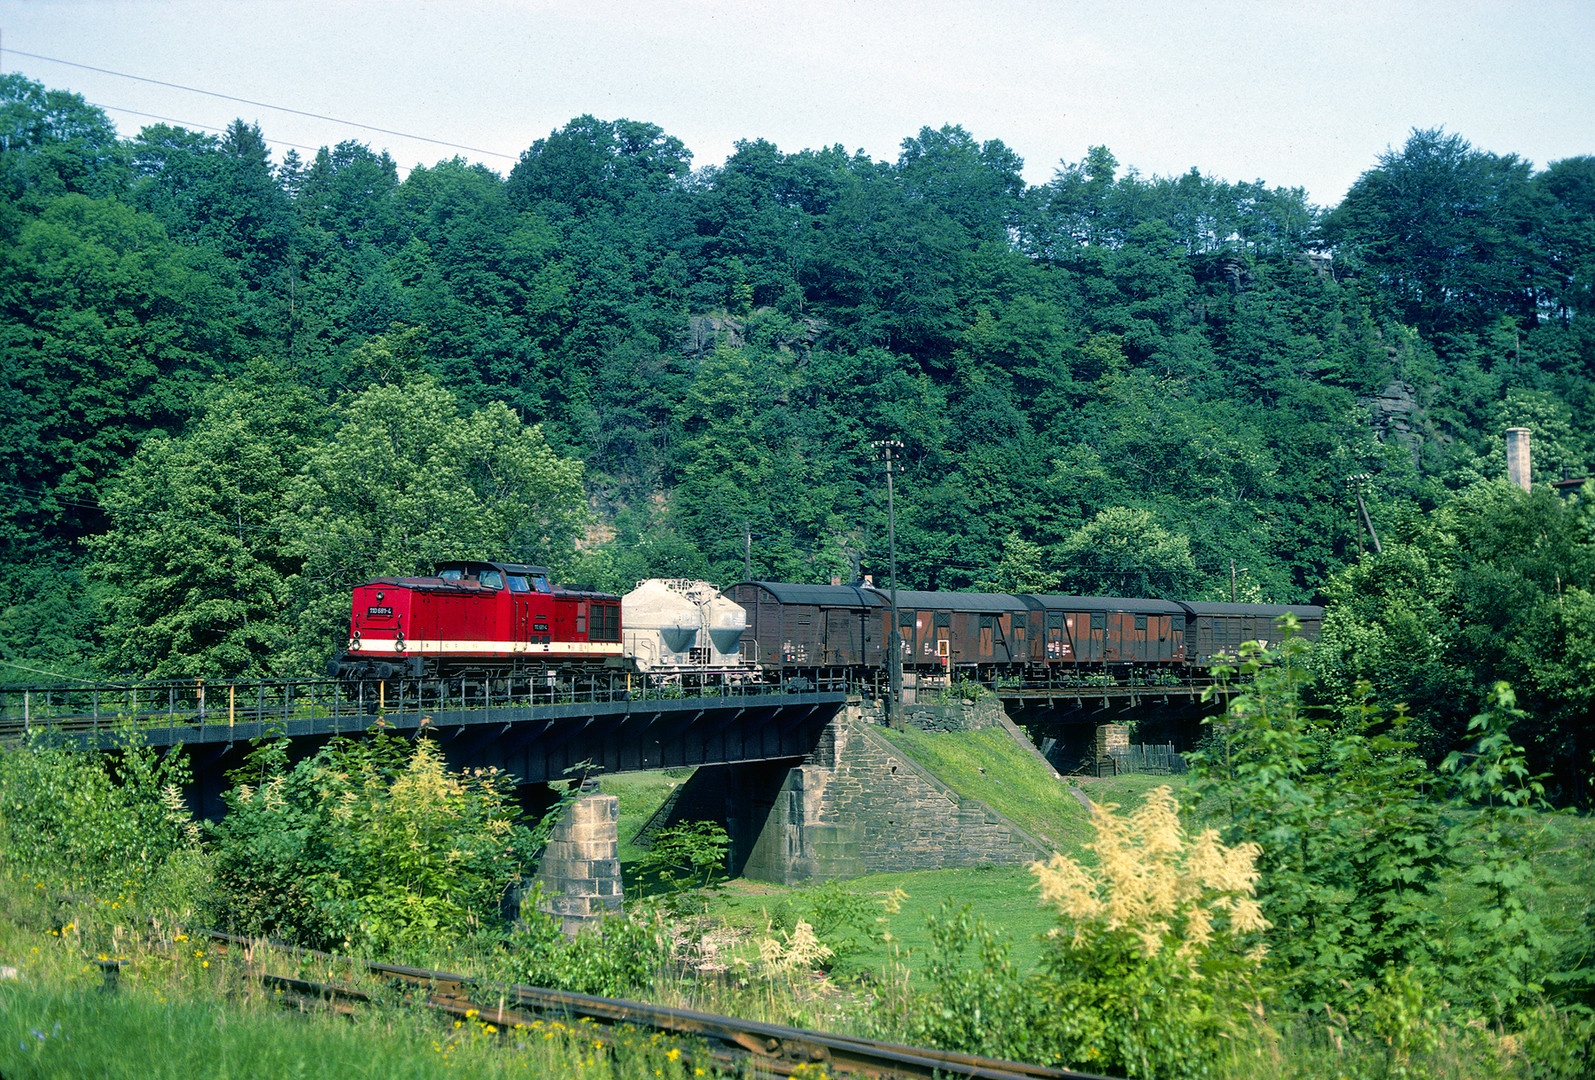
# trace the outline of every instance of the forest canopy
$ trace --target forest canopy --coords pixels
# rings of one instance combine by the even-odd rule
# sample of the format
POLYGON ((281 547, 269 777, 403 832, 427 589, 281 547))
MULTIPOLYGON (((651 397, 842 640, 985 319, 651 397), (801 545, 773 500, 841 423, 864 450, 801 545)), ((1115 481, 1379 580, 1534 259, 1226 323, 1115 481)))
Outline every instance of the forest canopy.
MULTIPOLYGON (((1539 515, 1566 557, 1538 575, 1522 627, 1586 641, 1591 568, 1581 510, 1468 493, 1502 479, 1504 429, 1531 429, 1538 482, 1586 474, 1595 340, 1595 156, 1536 165, 1441 129, 1420 130, 1373 161, 1337 207, 1312 206, 1301 189, 1204 175, 1145 176, 1098 145, 1030 187, 1011 148, 951 124, 907 135, 894 162, 831 146, 788 151, 752 137, 721 163, 696 163, 684 143, 647 121, 582 116, 534 141, 506 177, 456 158, 404 169, 385 152, 357 142, 274 158, 264 132, 240 120, 218 136, 156 123, 127 138, 80 96, 0 75, 0 491, 0 659, 11 682, 50 675, 307 673, 336 645, 335 597, 361 575, 422 569, 429 558, 467 554, 547 562, 559 577, 621 591, 649 575, 825 581, 886 573, 886 487, 872 441, 904 443, 896 489, 898 581, 911 589, 1026 588, 1181 598, 1368 603, 1363 579, 1465 589, 1459 602, 1429 593, 1435 634, 1495 602, 1477 527, 1536 542, 1499 515, 1539 515), (1382 578, 1354 514, 1353 475, 1401 565, 1382 578)), ((1425 647, 1476 677, 1535 671, 1561 709, 1576 709, 1585 647, 1555 667, 1439 640, 1425 647)), ((1341 643, 1337 671, 1382 679, 1390 641, 1341 643)))

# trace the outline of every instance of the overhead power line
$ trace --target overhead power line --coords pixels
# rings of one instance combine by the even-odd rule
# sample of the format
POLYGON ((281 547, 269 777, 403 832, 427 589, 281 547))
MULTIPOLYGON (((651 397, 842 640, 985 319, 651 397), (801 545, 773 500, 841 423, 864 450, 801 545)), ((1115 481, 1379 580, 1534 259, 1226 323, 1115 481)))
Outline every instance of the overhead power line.
MULTIPOLYGON (((214 125, 201 123, 109 105, 98 102, 88 102, 99 108, 109 111, 174 124, 192 130, 198 131, 202 130, 222 134, 229 129, 214 125)), ((265 143, 276 146, 284 146, 307 151, 313 153, 317 151, 318 147, 286 141, 261 135, 262 139, 265 143)))
POLYGON ((329 122, 379 133, 507 160, 517 160, 516 156, 366 124, 289 107, 281 106, 188 86, 13 49, 7 49, 6 53, 155 85, 329 122))

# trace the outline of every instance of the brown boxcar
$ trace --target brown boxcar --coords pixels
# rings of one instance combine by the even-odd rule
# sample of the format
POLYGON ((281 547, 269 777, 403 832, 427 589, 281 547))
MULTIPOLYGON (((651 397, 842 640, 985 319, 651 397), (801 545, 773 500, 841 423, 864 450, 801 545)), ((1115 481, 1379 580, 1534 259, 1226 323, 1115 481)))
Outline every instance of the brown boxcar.
POLYGON ((743 660, 778 675, 791 671, 835 671, 885 668, 886 660, 884 628, 889 601, 868 587, 815 585, 754 581, 734 585, 725 593, 747 612, 747 627, 742 636, 743 660))
MULTIPOLYGON (((1167 601, 1016 594, 898 591, 897 603, 905 670, 974 669, 978 671, 1017 674, 1058 668, 1142 666, 1174 666, 1184 663, 1184 610, 1167 601)), ((880 612, 882 638, 889 629, 890 616, 888 610, 880 612)))
MULTIPOLYGON (((1234 653, 1244 639, 1278 643, 1278 617, 1296 614, 1304 637, 1317 638, 1323 609, 1309 606, 1200 603, 1188 604, 1149 599, 899 590, 896 598, 904 671, 1055 677, 1136 668, 1168 668, 1205 671, 1216 652, 1234 653)), ((743 659, 775 675, 885 671, 892 619, 890 592, 868 585, 827 586, 769 582, 742 582, 726 591, 746 611, 748 628, 743 637, 743 659)))
POLYGON ((1295 615, 1300 624, 1299 635, 1313 641, 1319 637, 1323 615, 1323 607, 1307 605, 1287 605, 1192 602, 1181 605, 1186 611, 1185 660, 1193 668, 1203 670, 1211 667, 1216 654, 1236 655, 1242 642, 1256 640, 1276 647, 1284 637, 1277 620, 1288 614, 1295 615))
POLYGON ((1045 620, 1044 663, 1049 666, 1173 666, 1184 662, 1184 612, 1178 605, 1168 601, 1131 598, 1107 598, 1046 595, 1036 597, 1045 620))

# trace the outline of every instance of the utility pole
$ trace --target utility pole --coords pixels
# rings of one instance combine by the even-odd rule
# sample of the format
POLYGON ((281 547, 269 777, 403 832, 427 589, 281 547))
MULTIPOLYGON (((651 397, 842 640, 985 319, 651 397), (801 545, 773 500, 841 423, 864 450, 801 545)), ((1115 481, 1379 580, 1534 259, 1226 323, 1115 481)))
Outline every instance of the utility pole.
POLYGON ((888 494, 890 614, 890 631, 888 637, 889 657, 888 668, 890 684, 887 706, 888 726, 899 729, 903 726, 901 714, 902 680, 901 638, 898 622, 895 541, 894 472, 902 468, 897 459, 903 451, 903 444, 896 440, 877 440, 871 444, 881 456, 886 474, 888 494))
POLYGON ((1363 493, 1365 487, 1371 480, 1371 474, 1364 473, 1347 476, 1347 482, 1353 491, 1360 516, 1359 523, 1359 548, 1361 543, 1361 527, 1366 526, 1373 550, 1375 554, 1382 554, 1382 548, 1365 503, 1363 493))

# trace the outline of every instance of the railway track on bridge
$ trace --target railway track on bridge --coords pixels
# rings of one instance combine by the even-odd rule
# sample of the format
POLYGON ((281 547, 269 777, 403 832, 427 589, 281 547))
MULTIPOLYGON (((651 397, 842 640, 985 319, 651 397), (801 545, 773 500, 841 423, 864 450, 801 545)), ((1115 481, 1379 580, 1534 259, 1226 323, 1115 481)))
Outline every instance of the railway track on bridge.
MULTIPOLYGON (((287 954, 362 971, 388 992, 251 969, 249 974, 286 1004, 350 1014, 394 999, 450 1017, 491 1025, 506 1037, 521 1028, 557 1021, 583 1025, 582 1031, 608 1046, 615 1047, 624 1028, 652 1031, 677 1040, 684 1060, 703 1069, 756 1077, 787 1077, 820 1067, 829 1075, 875 1078, 881 1080, 964 1076, 973 1080, 1111 1080, 1098 1075, 753 1021, 623 999, 607 998, 526 986, 479 982, 454 973, 355 960, 305 949, 289 949, 287 954)), ((205 931, 215 951, 254 969, 256 951, 269 943, 215 931, 205 931)), ((108 982, 115 979, 119 964, 105 966, 108 982)))
MULTIPOLYGON (((213 732, 219 729, 307 724, 322 732, 359 731, 389 721, 425 716, 584 705, 607 707, 700 700, 718 702, 780 701, 793 693, 793 687, 752 681, 686 690, 678 686, 646 686, 620 673, 554 682, 540 675, 500 679, 401 680, 355 683, 327 679, 214 681, 191 679, 154 682, 0 687, 0 739, 49 730, 69 735, 94 735, 121 730, 178 729, 213 732)), ((801 689, 831 693, 848 691, 846 683, 806 685, 801 689)))
MULTIPOLYGON (((588 705, 608 708, 694 700, 720 702, 779 701, 798 692, 858 694, 860 688, 840 679, 820 685, 804 680, 801 687, 751 681, 695 689, 649 686, 614 673, 553 684, 540 675, 500 680, 467 679, 349 683, 329 679, 228 681, 193 679, 142 682, 0 687, 0 740, 48 731, 77 736, 100 736, 119 731, 164 729, 211 735, 243 727, 245 739, 276 725, 333 734, 359 732, 380 724, 431 715, 488 714, 496 710, 588 705)), ((1158 683, 1079 682, 1053 685, 998 685, 993 692, 1003 700, 1022 706, 1082 707, 1197 700, 1206 692, 1226 692, 1208 682, 1158 683)))

